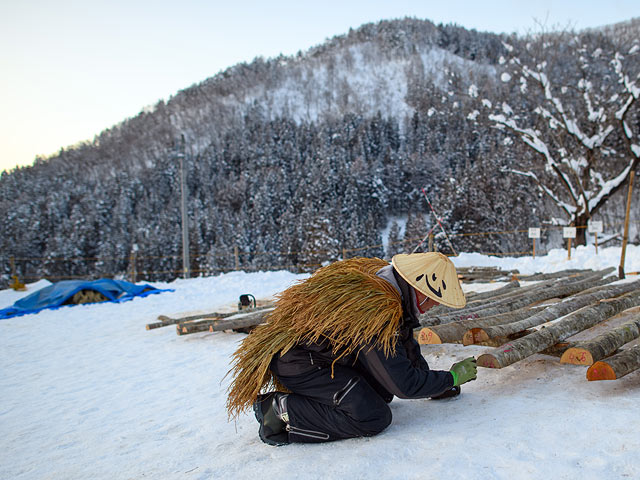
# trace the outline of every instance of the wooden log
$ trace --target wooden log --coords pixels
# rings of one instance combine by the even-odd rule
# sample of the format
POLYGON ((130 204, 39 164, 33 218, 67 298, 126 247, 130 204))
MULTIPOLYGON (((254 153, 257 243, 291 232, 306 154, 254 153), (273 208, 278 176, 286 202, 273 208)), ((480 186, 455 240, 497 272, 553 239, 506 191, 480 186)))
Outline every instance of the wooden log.
POLYGON ((178 336, 202 332, 209 331, 210 322, 215 320, 211 319, 209 320, 197 321, 182 323, 176 325, 176 332, 178 336))
MULTIPOLYGON (((146 325, 146 329, 149 330, 192 321, 197 320, 208 320, 231 317, 241 312, 235 311, 230 312, 223 312, 225 313, 215 312, 195 315, 176 318, 160 315, 158 317, 159 322, 150 323, 146 325)), ((273 303, 272 302, 250 309, 241 310, 242 312, 255 311, 273 307, 273 303)))
POLYGON ((265 317, 272 311, 274 307, 257 310, 237 312, 233 316, 215 318, 178 324, 176 329, 177 335, 183 335, 196 333, 205 331, 209 332, 244 328, 257 325, 263 322, 265 317))
POLYGON ((538 326, 561 317, 597 301, 617 296, 640 288, 640 281, 636 282, 610 286, 600 288, 594 291, 590 289, 589 293, 579 293, 570 297, 564 301, 548 307, 536 314, 524 319, 514 322, 506 324, 483 327, 474 327, 464 334, 463 339, 463 345, 469 345, 475 343, 484 342, 493 337, 502 337, 510 335, 523 330, 538 326))
POLYGON ((521 281, 536 281, 554 279, 575 277, 576 276, 586 274, 593 273, 593 270, 589 269, 568 269, 562 271, 547 273, 538 273, 530 275, 520 275, 516 278, 521 281))
POLYGON ((457 343, 461 342, 465 333, 472 328, 477 327, 486 327, 508 323, 523 319, 535 314, 539 310, 535 308, 524 307, 515 311, 481 318, 473 318, 465 320, 416 329, 418 342, 422 344, 457 343))
POLYGON ((600 360, 614 353, 622 346, 640 337, 640 315, 614 329, 604 333, 588 341, 577 342, 568 348, 561 358, 561 363, 568 363, 578 365, 591 365, 600 360))
POLYGON ((541 354, 553 356, 560 358, 569 346, 569 342, 559 342, 554 345, 539 352, 541 354))
POLYGON ((243 329, 249 327, 253 327, 265 322, 267 316, 273 309, 256 312, 249 315, 242 317, 230 319, 225 319, 213 322, 209 327, 210 332, 218 331, 243 329))
POLYGON ((563 281, 557 281, 535 290, 525 295, 520 295, 496 302, 486 307, 460 313, 454 313, 445 317, 435 318, 436 319, 429 318, 430 323, 421 318, 420 322, 422 326, 427 326, 444 324, 452 322, 495 315, 529 306, 542 301, 557 297, 563 297, 572 295, 591 287, 609 283, 616 279, 612 277, 606 279, 600 278, 597 274, 586 278, 578 282, 567 283, 563 281))
POLYGON ((509 299, 514 300, 541 290, 546 286, 551 285, 555 281, 549 281, 541 284, 524 287, 492 297, 470 302, 464 308, 452 311, 450 307, 442 306, 438 306, 433 308, 426 314, 420 317, 419 321, 424 326, 440 325, 456 321, 479 318, 484 315, 477 313, 482 310, 498 304, 507 303, 509 299))
MULTIPOLYGON (((434 324, 448 323, 450 317, 478 318, 485 315, 479 315, 478 311, 485 309, 489 306, 494 307, 498 304, 507 304, 511 301, 530 296, 542 291, 554 290, 558 287, 566 287, 568 284, 566 278, 564 277, 558 279, 549 279, 533 285, 526 286, 511 292, 507 292, 502 295, 486 299, 479 302, 472 301, 464 308, 453 312, 447 307, 438 307, 434 308, 429 311, 429 316, 436 315, 440 316, 440 322, 434 324), (443 311, 448 313, 442 314, 443 311)), ((597 280, 602 278, 615 270, 612 266, 608 268, 597 272, 589 270, 573 275, 570 285, 573 285, 575 292, 589 288, 590 284, 597 285, 597 280)), ((424 325, 429 325, 428 320, 423 317, 420 322, 424 325)), ((607 283, 616 280, 612 278, 606 281, 607 283)), ((537 301, 542 301, 552 297, 546 297, 537 301)))
MULTIPOLYGON (((420 328, 416 334, 418 342, 423 344, 454 343, 464 342, 465 334, 473 329, 481 329, 498 325, 503 325, 526 319, 540 312, 542 307, 527 305, 514 311, 508 311, 503 313, 482 317, 474 315, 469 315, 470 318, 464 318, 458 321, 420 328)), ((610 277, 597 282, 597 286, 582 292, 598 291, 601 285, 615 281, 615 277, 610 277)), ((468 337, 466 344, 486 342, 489 337, 472 337, 468 337)), ((478 330, 474 330, 467 335, 474 335, 478 330)), ((511 335, 511 332, 505 336, 511 335)), ((533 304, 538 303, 534 301, 533 304)))
MULTIPOLYGON (((517 296, 526 294, 542 288, 555 282, 553 280, 538 284, 506 290, 494 295, 487 296, 477 299, 471 299, 465 308, 456 310, 452 312, 451 308, 443 305, 440 305, 430 309, 428 313, 420 317, 420 322, 424 325, 432 325, 440 323, 432 323, 433 319, 438 318, 446 318, 452 316, 465 316, 468 318, 477 318, 477 316, 471 313, 486 307, 497 301, 501 301, 508 298, 514 298, 517 296)), ((443 321, 442 323, 447 323, 447 321, 443 321)))
POLYGON ((475 302, 507 293, 511 292, 515 289, 520 288, 520 283, 516 280, 514 280, 509 282, 505 285, 499 288, 488 291, 476 293, 477 292, 470 292, 467 296, 467 302, 475 302))
POLYGON ((586 377, 588 381, 607 380, 613 380, 621 378, 629 373, 640 369, 640 345, 636 345, 617 354, 603 360, 595 362, 587 371, 586 377))
POLYGON ((173 318, 162 315, 158 315, 159 322, 150 323, 146 325, 146 329, 149 330, 187 322, 197 320, 218 318, 222 318, 225 316, 229 316, 234 315, 238 312, 227 312, 225 313, 215 312, 205 314, 201 314, 177 318, 173 318))
POLYGON ((609 301, 601 301, 596 304, 584 307, 552 325, 519 339, 496 348, 478 357, 477 362, 478 366, 493 368, 503 368, 552 346, 559 342, 608 318, 626 309, 640 304, 640 290, 636 290, 620 297, 609 301))
POLYGON ((519 270, 513 270, 505 271, 495 267, 463 267, 457 269, 458 276, 462 281, 467 282, 484 281, 484 282, 507 278, 510 279, 519 274, 519 270))

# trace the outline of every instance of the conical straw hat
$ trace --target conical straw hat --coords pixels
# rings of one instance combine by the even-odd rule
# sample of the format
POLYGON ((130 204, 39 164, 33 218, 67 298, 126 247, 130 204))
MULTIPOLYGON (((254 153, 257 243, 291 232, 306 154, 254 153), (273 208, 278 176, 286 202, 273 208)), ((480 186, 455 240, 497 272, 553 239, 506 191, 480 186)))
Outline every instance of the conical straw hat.
POLYGON ((445 255, 435 252, 427 253, 405 254, 395 255, 392 259, 392 263, 396 271, 412 286, 428 297, 444 305, 455 308, 463 308, 466 304, 466 299, 459 282, 454 264, 445 255))

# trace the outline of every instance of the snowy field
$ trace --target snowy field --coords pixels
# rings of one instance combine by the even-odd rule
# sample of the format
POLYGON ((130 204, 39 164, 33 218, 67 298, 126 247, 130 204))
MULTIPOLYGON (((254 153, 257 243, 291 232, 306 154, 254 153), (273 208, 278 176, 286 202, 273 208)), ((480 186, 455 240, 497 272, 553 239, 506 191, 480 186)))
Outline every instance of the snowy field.
MULTIPOLYGON (((557 358, 538 355, 501 370, 479 369, 478 380, 464 385, 461 397, 444 401, 394 399, 392 403, 393 424, 379 436, 326 444, 271 447, 260 442, 253 414, 245 414, 235 422, 228 422, 224 406, 230 355, 244 335, 235 333, 205 333, 178 337, 173 326, 146 332, 145 326, 159 316, 235 309, 239 294, 248 293, 265 299, 305 276, 282 272, 249 273, 236 272, 214 277, 153 284, 176 290, 120 304, 97 304, 64 308, 0 321, 0 479, 243 479, 296 478, 329 479, 640 479, 640 441, 638 411, 640 400, 640 371, 611 382, 586 382, 586 367, 560 364, 557 358)), ((453 259, 457 266, 491 265, 506 269, 519 269, 522 274, 577 268, 599 269, 620 264, 619 248, 601 249, 596 257, 592 246, 575 250, 568 262, 566 250, 554 250, 544 257, 511 259, 465 254, 453 259)), ((484 352, 485 346, 432 345, 423 347, 423 353, 433 369, 447 369, 457 360, 484 352)), ((43 280, 26 292, 0 291, 0 309, 47 283, 43 280)), ((640 271, 640 247, 628 246, 625 271, 640 271)), ((486 285, 472 284, 464 289, 488 289, 486 285)))

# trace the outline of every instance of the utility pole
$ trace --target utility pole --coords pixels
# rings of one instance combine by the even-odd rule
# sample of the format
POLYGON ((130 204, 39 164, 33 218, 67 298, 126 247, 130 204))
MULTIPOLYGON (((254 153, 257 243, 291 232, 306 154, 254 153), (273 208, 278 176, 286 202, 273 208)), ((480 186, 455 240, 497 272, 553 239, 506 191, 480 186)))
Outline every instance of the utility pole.
POLYGON ((629 181, 625 220, 623 239, 621 253, 621 259, 619 267, 619 273, 618 275, 620 279, 624 279, 625 277, 624 267, 625 261, 626 250, 628 238, 629 225, 630 209, 635 171, 631 169, 629 176, 629 181))
POLYGON ((178 153, 177 155, 180 161, 181 189, 181 210, 182 232, 183 276, 186 279, 190 277, 189 241, 188 222, 187 197, 186 174, 185 139, 184 135, 181 135, 181 141, 178 153))

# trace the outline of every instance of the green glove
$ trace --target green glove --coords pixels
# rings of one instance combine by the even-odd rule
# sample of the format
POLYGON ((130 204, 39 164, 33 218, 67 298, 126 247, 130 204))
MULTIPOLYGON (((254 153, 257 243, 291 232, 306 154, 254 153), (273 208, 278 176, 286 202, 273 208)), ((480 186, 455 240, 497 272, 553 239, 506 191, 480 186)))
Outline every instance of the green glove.
POLYGON ((454 386, 458 386, 465 383, 469 381, 475 380, 477 376, 477 369, 476 360, 474 357, 470 357, 462 361, 453 364, 450 370, 454 380, 454 386))

